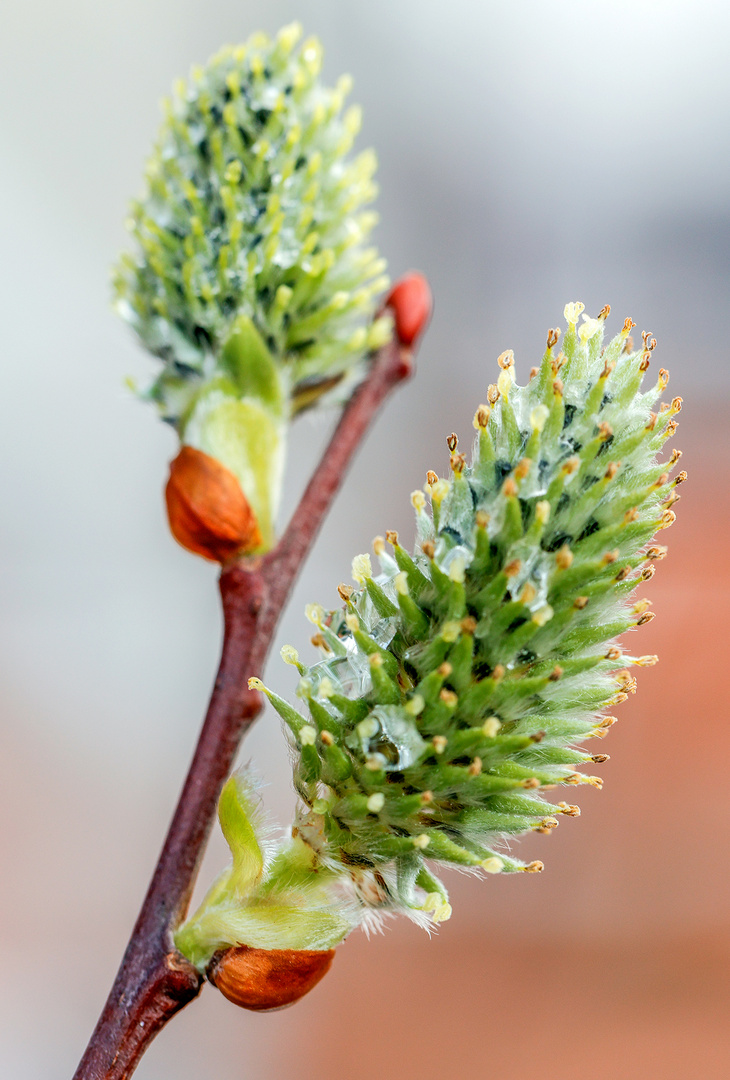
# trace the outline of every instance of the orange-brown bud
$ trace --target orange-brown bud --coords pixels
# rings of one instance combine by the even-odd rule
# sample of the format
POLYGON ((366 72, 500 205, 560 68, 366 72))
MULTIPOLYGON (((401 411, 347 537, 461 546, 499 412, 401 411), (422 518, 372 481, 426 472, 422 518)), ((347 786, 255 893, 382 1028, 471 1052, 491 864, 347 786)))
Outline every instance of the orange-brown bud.
POLYGON ((165 491, 168 520, 173 536, 184 548, 209 560, 222 563, 236 555, 252 551, 261 544, 262 540, 256 518, 235 475, 215 458, 190 446, 183 446, 170 466, 170 475, 165 491))
POLYGON ((410 346, 422 333, 430 319, 432 308, 432 298, 430 288, 425 277, 417 272, 410 272, 398 281, 389 294, 385 303, 393 312, 397 337, 403 345, 410 346))
POLYGON ((281 949, 258 949, 243 945, 230 948, 214 956, 207 970, 208 978, 226 998, 235 1004, 253 1011, 270 1011, 283 1008, 296 1002, 311 990, 324 976, 331 966, 335 953, 334 949, 324 951, 281 949))

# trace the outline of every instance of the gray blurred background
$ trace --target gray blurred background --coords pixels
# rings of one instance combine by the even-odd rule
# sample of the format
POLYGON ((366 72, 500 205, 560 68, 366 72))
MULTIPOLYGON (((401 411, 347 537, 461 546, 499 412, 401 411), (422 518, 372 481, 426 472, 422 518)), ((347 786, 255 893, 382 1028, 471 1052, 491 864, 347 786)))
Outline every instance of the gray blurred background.
MULTIPOLYGON (((700 515, 678 535, 675 592, 664 605, 670 665, 641 675, 644 698, 630 706, 634 735, 617 733, 604 794, 583 793, 584 819, 524 844, 523 855, 547 859, 545 875, 483 882, 454 878, 455 915, 434 943, 406 924, 374 943, 349 942, 323 989, 296 1010, 263 1018, 240 1013, 209 990, 158 1039, 139 1071, 140 1078, 253 1078, 300 1077, 416 1077, 437 1059, 422 1037, 446 1000, 483 1003, 472 1027, 456 1022, 454 1076, 506 1076, 521 1059, 510 1057, 510 1038, 523 1047, 524 998, 509 986, 542 983, 534 1002, 594 1000, 548 1055, 560 1077, 687 1076, 684 1060, 703 1063, 704 1077, 727 1076, 727 1061, 698 1022, 680 1046, 671 1008, 687 1017, 681 994, 650 1013, 651 1043, 638 1033, 633 1064, 585 1068, 573 1054, 597 1014, 606 1015, 606 986, 644 999, 678 974, 655 959, 684 955, 683 986, 700 995, 727 945, 726 814, 721 800, 724 696, 718 687, 696 712, 689 654, 721 597, 727 517, 727 313, 730 242, 729 5, 709 0, 573 0, 336 2, 197 0, 26 0, 0 11, 0 309, 2 313, 2 393, 0 397, 0 904, 0 1075, 17 1079, 70 1076, 107 993, 171 813, 214 676, 220 638, 215 569, 177 548, 166 530, 161 493, 174 436, 123 388, 126 374, 147 380, 154 368, 109 307, 109 266, 126 242, 122 223, 158 125, 158 102, 175 78, 222 45, 297 18, 325 43, 327 80, 349 70, 366 117, 359 145, 374 145, 380 158, 379 243, 394 277, 414 266, 429 275, 437 303, 415 380, 390 402, 361 451, 281 624, 268 680, 290 693, 294 680, 276 656, 284 641, 307 649, 306 600, 332 604, 353 556, 389 527, 411 536, 408 493, 448 460, 444 436, 454 429, 469 441, 473 411, 496 374, 496 355, 511 346, 522 378, 541 355, 546 329, 561 322, 565 301, 580 299, 592 315, 608 301, 616 331, 627 314, 658 337, 661 362, 687 405, 684 444, 697 485, 679 509, 700 515), (499 1023, 503 1044, 481 1057, 496 995, 511 1006, 499 1023), (586 988, 572 976, 603 963, 608 979, 586 988), (651 748, 669 739, 678 751, 658 763, 651 748), (668 733, 667 712, 683 693, 684 710, 668 733), (660 1046, 670 1048, 664 1067, 651 1071, 660 1046), (335 1053, 335 1030, 353 1034, 335 1053), (485 965, 467 971, 481 948, 485 965)), ((276 721, 268 714, 249 736, 242 755, 267 779, 266 804, 283 823, 293 803, 285 746, 276 721)), ((303 419, 294 430, 287 505, 301 487, 330 421, 303 419)), ((694 659, 721 663, 723 640, 714 635, 694 659)), ((618 1053, 633 1019, 618 1014, 609 1024, 618 1053)), ((225 855, 215 840, 202 875, 208 881, 225 855)))

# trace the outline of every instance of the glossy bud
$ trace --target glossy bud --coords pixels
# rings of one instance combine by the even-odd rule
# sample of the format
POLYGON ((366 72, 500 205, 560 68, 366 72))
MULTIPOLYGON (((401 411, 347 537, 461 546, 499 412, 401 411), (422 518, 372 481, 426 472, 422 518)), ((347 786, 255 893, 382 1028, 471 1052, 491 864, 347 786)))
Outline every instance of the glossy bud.
POLYGON ((170 464, 170 475, 165 492, 169 525, 174 537, 184 548, 209 560, 223 563, 234 556, 255 550, 262 542, 256 518, 235 475, 215 458, 190 446, 183 446, 178 455, 170 464))
POLYGON ((252 948, 244 945, 230 948, 214 956, 207 970, 208 978, 226 998, 235 1004, 253 1011, 272 1011, 291 1005, 308 993, 324 976, 331 966, 335 953, 334 949, 324 951, 306 950, 252 948))
POLYGON ((421 273, 411 272, 398 281, 386 299, 386 304, 393 312, 397 336, 402 344, 409 346, 422 334, 430 318, 432 310, 432 294, 426 278, 421 273))

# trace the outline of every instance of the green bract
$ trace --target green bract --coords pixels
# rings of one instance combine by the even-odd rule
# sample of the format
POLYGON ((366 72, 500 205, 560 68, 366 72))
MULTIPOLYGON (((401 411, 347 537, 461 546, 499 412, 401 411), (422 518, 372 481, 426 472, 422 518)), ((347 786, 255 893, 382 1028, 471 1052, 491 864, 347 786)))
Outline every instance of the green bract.
POLYGON ((475 415, 477 438, 470 464, 458 451, 456 436, 450 436, 451 472, 447 480, 428 473, 429 514, 425 492, 413 493, 418 545, 410 555, 390 532, 391 556, 380 538, 374 543, 383 573, 374 578, 368 555, 353 560, 356 589, 339 586, 346 607, 335 612, 309 607, 325 658, 307 668, 290 648, 284 655, 301 672, 297 694, 306 703, 307 717, 269 690, 265 691, 290 730, 296 750, 295 785, 302 802, 295 829, 322 867, 349 880, 362 909, 400 910, 441 921, 451 913, 445 889, 426 862, 492 872, 541 869, 543 864, 522 862, 506 851, 508 839, 530 830, 547 831, 557 824, 556 814, 577 815, 578 808, 566 802, 550 803, 540 792, 558 785, 601 784, 580 767, 603 759, 577 747, 590 736, 604 736, 615 719, 604 713, 636 688, 627 666, 653 664, 657 657, 633 657, 615 638, 651 619, 647 601, 632 596, 666 549, 649 545, 655 532, 673 523, 674 488, 685 476, 668 479, 679 452, 663 463, 656 458, 675 427, 681 399, 656 407, 669 377, 663 369, 654 387, 642 393, 641 385, 655 341, 645 336, 643 349, 632 351, 629 319, 619 335, 602 347, 606 310, 576 327, 584 305, 569 303, 563 352, 556 354, 558 331, 550 331, 547 351, 525 386, 516 385, 513 353, 501 354, 499 380, 475 415))
POLYGON ((375 197, 373 152, 348 157, 361 121, 358 107, 342 110, 352 80, 344 76, 332 90, 318 82, 322 48, 314 38, 296 47, 302 30, 294 23, 271 40, 259 33, 242 46, 223 50, 176 87, 146 172, 146 192, 132 207, 130 226, 137 252, 123 256, 115 275, 117 308, 164 367, 147 395, 186 443, 213 455, 237 475, 270 545, 283 461, 284 436, 288 419, 334 386, 347 387, 358 377, 365 354, 390 336, 389 319, 374 320, 377 294, 385 287, 384 261, 364 243, 377 218, 363 207, 375 197))

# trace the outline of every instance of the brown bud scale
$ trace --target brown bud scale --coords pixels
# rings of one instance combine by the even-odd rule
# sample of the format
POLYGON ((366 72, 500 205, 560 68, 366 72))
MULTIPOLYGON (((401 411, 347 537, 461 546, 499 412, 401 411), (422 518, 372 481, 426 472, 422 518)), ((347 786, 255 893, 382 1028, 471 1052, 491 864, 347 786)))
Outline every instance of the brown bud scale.
POLYGON ((296 1002, 311 990, 330 969, 335 953, 334 949, 324 951, 275 949, 270 950, 253 948, 243 945, 230 948, 214 956, 207 970, 208 978, 230 1002, 253 1011, 270 1011, 283 1008, 296 1002))

